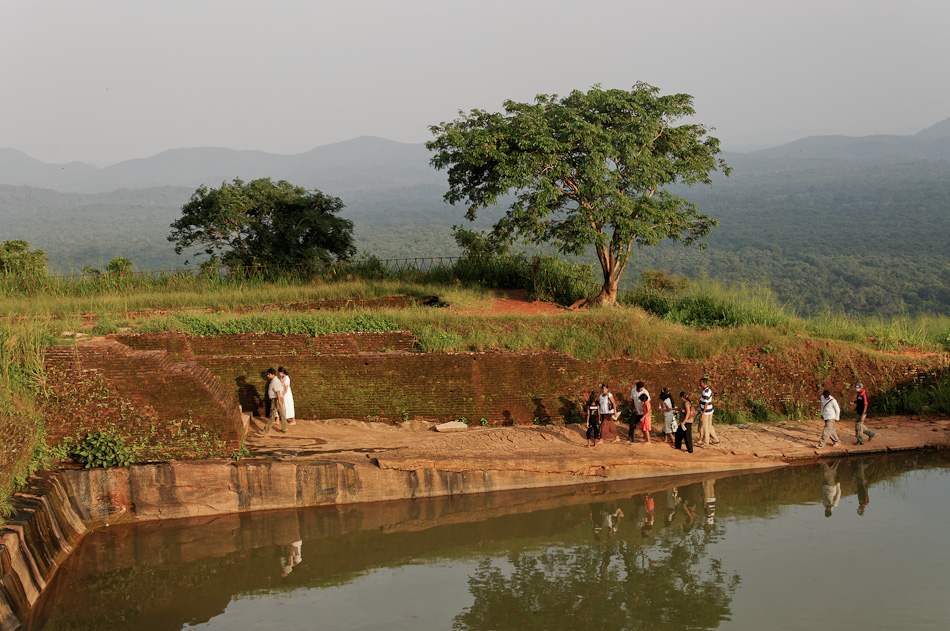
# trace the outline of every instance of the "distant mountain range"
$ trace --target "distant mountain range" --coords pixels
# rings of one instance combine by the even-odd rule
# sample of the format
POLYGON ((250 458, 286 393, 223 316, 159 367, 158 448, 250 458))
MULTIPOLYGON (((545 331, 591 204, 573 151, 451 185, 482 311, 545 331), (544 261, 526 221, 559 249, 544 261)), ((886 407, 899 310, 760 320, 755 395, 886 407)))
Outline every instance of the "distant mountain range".
POLYGON ((370 191, 426 185, 444 185, 445 177, 428 167, 429 153, 423 144, 400 143, 373 137, 362 137, 349 141, 322 146, 302 154, 282 155, 258 151, 243 151, 219 148, 197 148, 169 150, 148 158, 131 160, 102 168, 79 162, 48 164, 38 161, 15 149, 0 149, 0 184, 46 188, 62 192, 99 193, 125 189, 137 189, 172 186, 194 189, 203 184, 214 187, 238 177, 246 181, 264 177, 287 180, 295 184, 339 195, 335 190, 357 190, 370 191))
MULTIPOLYGON (((430 154, 423 144, 401 143, 373 137, 361 137, 352 140, 318 147, 301 154, 283 155, 264 152, 215 148, 172 149, 148 158, 131 160, 102 168, 80 162, 49 164, 38 161, 15 149, 0 149, 0 184, 44 188, 71 193, 100 193, 126 189, 139 189, 170 186, 194 189, 203 184, 212 187, 239 177, 246 181, 262 177, 272 177, 337 195, 345 192, 386 190, 445 185, 445 175, 429 167, 430 154)), ((950 160, 950 122, 949 118, 913 136, 874 135, 862 137, 828 136, 809 137, 777 147, 748 153, 724 153, 725 160, 736 169, 788 168, 790 160, 801 166, 840 162, 889 163, 922 160, 950 160)))

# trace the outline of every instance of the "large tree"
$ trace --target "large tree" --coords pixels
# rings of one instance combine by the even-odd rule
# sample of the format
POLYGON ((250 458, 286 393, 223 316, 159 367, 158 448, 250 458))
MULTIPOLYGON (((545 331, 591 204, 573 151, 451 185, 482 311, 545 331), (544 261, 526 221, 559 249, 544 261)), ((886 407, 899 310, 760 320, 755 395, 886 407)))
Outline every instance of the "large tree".
POLYGON ((465 203, 467 219, 474 220, 479 210, 496 204, 500 196, 511 193, 516 196, 505 216, 496 223, 494 232, 535 244, 554 243, 561 254, 580 255, 593 246, 603 271, 603 286, 596 302, 615 303, 620 278, 636 247, 654 246, 664 239, 680 240, 686 245, 700 243, 717 221, 700 213, 695 205, 669 192, 666 187, 675 183, 711 184, 710 173, 720 170, 728 175, 729 167, 719 158, 719 142, 704 125, 675 123, 694 114, 691 95, 681 94, 661 96, 655 87, 639 82, 629 91, 594 88, 587 92, 574 91, 566 97, 538 95, 534 104, 505 101, 503 114, 474 110, 453 121, 430 127, 435 139, 426 144, 434 154, 430 163, 437 169, 448 169, 449 190, 444 199, 451 204, 465 203))
POLYGON ((171 224, 172 231, 168 239, 176 244, 174 249, 178 255, 186 248, 198 245, 206 255, 220 258, 224 264, 231 266, 313 264, 330 261, 334 257, 341 260, 350 258, 356 251, 353 242, 353 222, 336 216, 344 207, 341 200, 316 190, 310 191, 282 180, 276 183, 268 178, 245 183, 239 178, 216 189, 199 187, 188 202, 182 206, 182 217, 171 224))

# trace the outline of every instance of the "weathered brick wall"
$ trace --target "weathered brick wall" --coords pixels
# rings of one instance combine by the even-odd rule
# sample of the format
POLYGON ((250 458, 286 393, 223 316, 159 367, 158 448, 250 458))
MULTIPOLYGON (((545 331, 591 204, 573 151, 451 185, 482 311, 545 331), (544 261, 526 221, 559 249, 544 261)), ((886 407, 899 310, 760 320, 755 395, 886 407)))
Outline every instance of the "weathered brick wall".
POLYGON ((188 418, 208 429, 212 429, 234 446, 239 445, 243 434, 242 420, 234 389, 221 383, 207 368, 195 362, 176 362, 163 350, 134 350, 113 340, 112 342, 76 347, 51 347, 46 354, 47 368, 61 375, 91 373, 104 380, 108 388, 137 408, 155 413, 150 415, 159 424, 188 418))
POLYGON ((263 412, 256 406, 266 395, 266 368, 284 366, 291 375, 297 416, 304 419, 380 417, 384 419, 419 418, 449 420, 464 417, 470 421, 530 423, 535 419, 561 418, 581 408, 589 392, 607 381, 623 409, 630 407, 630 387, 637 381, 644 380, 654 397, 662 386, 676 394, 685 389, 698 401, 698 379, 705 373, 712 377, 719 410, 741 407, 754 398, 777 407, 787 398, 802 401, 815 401, 822 387, 843 387, 862 379, 880 391, 912 378, 927 366, 897 359, 887 360, 841 355, 835 364, 817 372, 815 350, 779 361, 768 355, 758 364, 729 355, 700 364, 688 362, 647 362, 621 359, 588 363, 555 353, 410 353, 414 341, 408 332, 362 333, 317 336, 264 334, 233 335, 216 337, 169 334, 112 336, 137 348, 154 348, 167 344, 176 355, 194 357, 194 362, 174 362, 160 350, 137 351, 84 347, 83 363, 100 371, 125 392, 156 408, 164 418, 201 415, 225 399, 239 402, 246 412, 263 412), (203 389, 210 394, 194 394, 203 389))
POLYGON ((399 420, 405 412, 411 417, 448 420, 464 417, 471 421, 530 423, 535 419, 560 418, 573 408, 579 409, 590 391, 606 380, 622 406, 628 403, 630 386, 638 380, 645 380, 655 392, 663 385, 675 392, 696 385, 702 369, 698 366, 679 362, 653 363, 624 360, 589 363, 554 353, 511 354, 506 353, 365 354, 346 356, 308 356, 298 355, 278 355, 201 357, 200 361, 222 382, 243 390, 241 397, 242 404, 266 395, 265 371, 269 366, 284 365, 291 377, 297 416, 306 419, 379 417, 399 420))

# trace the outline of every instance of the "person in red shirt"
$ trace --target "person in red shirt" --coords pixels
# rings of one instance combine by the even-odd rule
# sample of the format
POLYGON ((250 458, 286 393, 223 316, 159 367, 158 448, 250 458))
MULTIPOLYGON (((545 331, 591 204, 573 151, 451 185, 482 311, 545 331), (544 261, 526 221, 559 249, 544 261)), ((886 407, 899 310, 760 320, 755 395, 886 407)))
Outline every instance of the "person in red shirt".
POLYGON ((865 422, 869 406, 867 393, 862 383, 856 383, 857 396, 855 404, 856 419, 855 424, 855 430, 857 441, 855 445, 864 445, 864 435, 869 443, 877 433, 865 427, 865 422))

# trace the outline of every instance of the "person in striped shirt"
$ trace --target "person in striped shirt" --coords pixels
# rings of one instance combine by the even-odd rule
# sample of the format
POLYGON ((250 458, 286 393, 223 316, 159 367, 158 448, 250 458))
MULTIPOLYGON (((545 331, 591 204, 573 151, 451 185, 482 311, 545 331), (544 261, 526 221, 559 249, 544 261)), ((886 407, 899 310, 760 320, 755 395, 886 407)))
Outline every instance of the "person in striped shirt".
POLYGON ((700 439, 699 446, 703 447, 707 447, 712 444, 718 444, 720 441, 713 426, 713 392, 709 385, 709 380, 703 376, 700 381, 702 392, 699 404, 699 408, 701 413, 700 430, 700 439))

